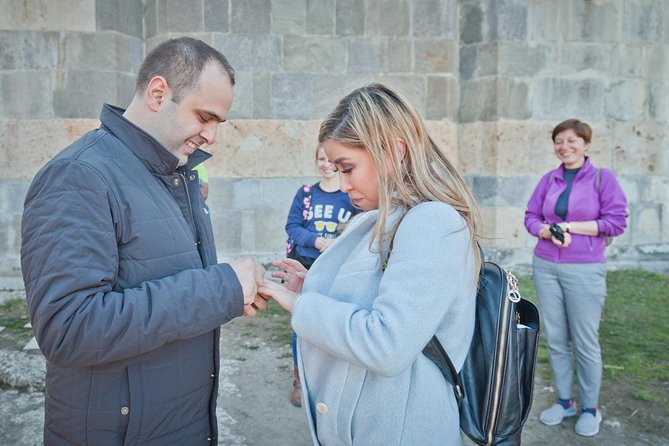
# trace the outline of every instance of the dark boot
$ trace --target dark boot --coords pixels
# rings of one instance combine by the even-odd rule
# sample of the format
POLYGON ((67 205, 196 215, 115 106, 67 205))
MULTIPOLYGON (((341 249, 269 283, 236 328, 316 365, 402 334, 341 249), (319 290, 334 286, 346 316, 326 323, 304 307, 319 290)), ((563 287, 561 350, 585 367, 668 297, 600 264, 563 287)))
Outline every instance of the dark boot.
POLYGON ((293 388, 291 396, 291 404, 297 407, 301 407, 301 387, 298 369, 296 365, 294 368, 294 375, 293 388))

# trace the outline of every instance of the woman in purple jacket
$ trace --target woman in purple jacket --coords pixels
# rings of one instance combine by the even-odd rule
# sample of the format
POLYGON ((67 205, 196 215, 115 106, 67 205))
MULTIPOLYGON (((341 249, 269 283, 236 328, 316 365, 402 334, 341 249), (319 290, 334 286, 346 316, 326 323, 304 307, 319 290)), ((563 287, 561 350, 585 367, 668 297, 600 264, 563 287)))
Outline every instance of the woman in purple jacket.
POLYGON ((552 132, 555 154, 562 164, 542 177, 529 201, 525 215, 525 225, 529 233, 538 237, 533 260, 533 277, 542 312, 554 382, 558 393, 558 402, 540 414, 540 421, 548 425, 557 425, 566 417, 574 416, 577 412, 572 393, 573 379, 573 353, 575 353, 579 400, 581 405, 581 414, 575 426, 576 433, 585 436, 595 436, 598 432, 602 417, 597 407, 602 375, 602 364, 598 333, 600 319, 606 295, 606 259, 604 254, 607 238, 620 235, 626 227, 626 198, 612 171, 594 167, 587 155, 591 144, 592 130, 587 124, 576 119, 569 119, 557 125, 552 132), (563 232, 564 241, 558 240, 548 228, 555 222, 563 232))

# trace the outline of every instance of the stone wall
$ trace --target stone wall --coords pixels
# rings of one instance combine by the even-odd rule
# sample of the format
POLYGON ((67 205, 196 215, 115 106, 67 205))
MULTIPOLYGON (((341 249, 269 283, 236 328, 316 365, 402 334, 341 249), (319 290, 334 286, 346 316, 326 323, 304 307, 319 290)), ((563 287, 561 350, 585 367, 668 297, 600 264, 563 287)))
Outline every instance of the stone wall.
POLYGON ((319 121, 348 91, 375 80, 403 90, 426 119, 435 138, 468 178, 483 209, 488 255, 507 264, 529 264, 534 239, 526 234, 522 222, 525 203, 542 173, 557 165, 549 135, 556 122, 576 116, 594 125, 592 157, 596 165, 615 169, 630 201, 629 230, 609 248, 611 264, 669 270, 669 135, 669 4, 664 0, 122 0, 0 0, 0 274, 8 284, 19 284, 20 207, 30 180, 39 167, 63 146, 98 124, 96 119, 103 101, 126 106, 132 97, 136 72, 146 52, 165 39, 188 34, 206 41, 226 54, 238 73, 233 108, 207 166, 211 176, 211 205, 221 259, 248 253, 268 260, 282 251, 285 219, 292 196, 303 181, 314 180, 313 153, 319 121))

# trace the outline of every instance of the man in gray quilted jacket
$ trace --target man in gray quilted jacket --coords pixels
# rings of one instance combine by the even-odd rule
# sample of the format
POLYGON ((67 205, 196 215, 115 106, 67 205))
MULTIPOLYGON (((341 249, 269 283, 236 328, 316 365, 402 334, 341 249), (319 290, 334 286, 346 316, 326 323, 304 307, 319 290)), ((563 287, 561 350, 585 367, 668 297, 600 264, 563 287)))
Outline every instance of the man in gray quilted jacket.
POLYGON ((195 445, 217 444, 216 399, 218 386, 220 325, 242 314, 253 315, 267 304, 256 292, 265 272, 261 265, 246 257, 224 265, 217 262, 210 218, 193 167, 211 156, 198 147, 215 143, 218 125, 226 120, 233 98, 234 72, 224 56, 200 40, 184 38, 163 42, 146 57, 139 71, 135 95, 127 110, 105 104, 100 115, 101 126, 83 136, 48 162, 34 177, 25 201, 22 228, 21 263, 32 325, 40 347, 47 360, 44 441, 46 445, 195 445))

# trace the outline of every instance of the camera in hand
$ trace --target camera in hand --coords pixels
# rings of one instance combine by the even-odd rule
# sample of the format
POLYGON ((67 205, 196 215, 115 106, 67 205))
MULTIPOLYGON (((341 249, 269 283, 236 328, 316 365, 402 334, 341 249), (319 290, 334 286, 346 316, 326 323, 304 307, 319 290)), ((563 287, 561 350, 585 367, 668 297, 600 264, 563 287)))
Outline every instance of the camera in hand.
POLYGON ((557 224, 556 223, 552 223, 549 228, 549 229, 551 233, 560 243, 564 243, 565 238, 563 229, 557 224))

